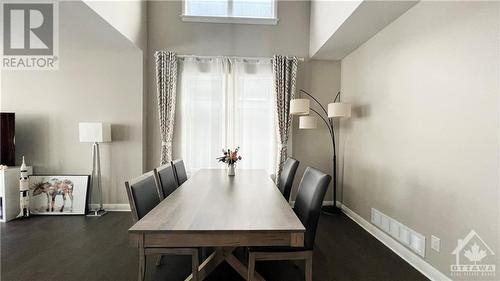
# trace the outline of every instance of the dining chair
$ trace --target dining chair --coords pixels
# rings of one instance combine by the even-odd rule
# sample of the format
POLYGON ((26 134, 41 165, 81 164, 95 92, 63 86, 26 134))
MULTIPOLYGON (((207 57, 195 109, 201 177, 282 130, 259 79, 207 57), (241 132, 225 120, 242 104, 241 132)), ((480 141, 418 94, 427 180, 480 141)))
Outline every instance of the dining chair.
POLYGON ((329 184, 332 177, 312 167, 307 167, 301 180, 298 193, 293 210, 304 226, 306 230, 304 234, 304 247, 253 247, 249 248, 248 269, 248 281, 255 281, 255 262, 261 260, 305 260, 305 277, 306 281, 312 281, 312 262, 314 241, 318 222, 320 215, 322 203, 329 184))
POLYGON ((174 172, 173 166, 169 163, 161 166, 157 168, 155 173, 160 197, 162 200, 169 196, 172 192, 176 190, 179 186, 174 172))
POLYGON ((179 159, 172 161, 172 165, 174 168, 174 172, 179 186, 187 180, 187 175, 184 163, 182 159, 179 159))
POLYGON ((282 171, 278 180, 278 187, 286 200, 289 201, 290 196, 293 183, 296 172, 300 162, 297 160, 293 158, 289 157, 284 163, 283 166, 282 171))
MULTIPOLYGON (((156 169, 156 174, 157 184, 160 196, 162 200, 166 198, 179 187, 175 174, 174 167, 171 163, 160 166, 160 167, 156 169)), ((198 247, 199 253, 199 261, 202 262, 206 258, 208 254, 212 249, 207 247, 206 248, 198 247)), ((161 264, 161 257, 159 257, 156 264, 161 264)))
MULTIPOLYGON (((161 198, 160 191, 157 185, 156 171, 150 171, 137 178, 125 182, 126 189, 131 209, 133 221, 135 223, 146 215, 161 202, 161 198)), ((140 261, 139 279, 144 281, 145 275, 145 266, 146 268, 145 256, 154 254, 156 255, 160 255, 157 261, 157 266, 161 260, 161 255, 165 254, 174 255, 190 255, 192 258, 192 280, 197 281, 198 277, 199 256, 197 248, 154 248, 154 251, 146 251, 138 254, 144 256, 140 261)))

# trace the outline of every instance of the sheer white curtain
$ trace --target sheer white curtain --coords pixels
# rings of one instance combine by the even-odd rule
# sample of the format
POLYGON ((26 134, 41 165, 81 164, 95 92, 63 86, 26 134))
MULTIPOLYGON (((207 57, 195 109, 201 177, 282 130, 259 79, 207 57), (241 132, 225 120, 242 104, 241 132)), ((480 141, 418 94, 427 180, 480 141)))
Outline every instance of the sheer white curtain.
POLYGON ((233 108, 234 112, 234 145, 240 145, 241 154, 244 158, 238 166, 239 168, 256 169, 265 169, 270 174, 274 174, 277 145, 274 112, 274 100, 275 98, 273 85, 272 66, 270 61, 247 61, 237 60, 232 62, 232 72, 234 84, 233 88, 235 100, 233 108))
POLYGON ((270 61, 221 58, 204 59, 196 58, 186 58, 179 64, 180 81, 179 90, 181 136, 181 155, 190 174, 201 168, 224 168, 223 164, 217 162, 215 158, 220 156, 222 148, 234 148, 239 145, 243 160, 237 164, 237 168, 250 169, 264 169, 270 174, 274 174, 276 149, 277 149, 274 113, 274 101, 272 67, 270 61))

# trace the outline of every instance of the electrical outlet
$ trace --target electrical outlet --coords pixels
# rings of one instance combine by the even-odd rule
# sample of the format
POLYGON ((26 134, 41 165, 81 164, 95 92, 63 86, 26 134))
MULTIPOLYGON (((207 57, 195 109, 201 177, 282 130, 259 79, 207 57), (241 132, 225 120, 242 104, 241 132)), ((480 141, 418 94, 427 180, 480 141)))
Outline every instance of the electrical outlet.
POLYGON ((431 248, 436 251, 439 252, 440 252, 440 238, 437 237, 433 235, 431 235, 431 248))

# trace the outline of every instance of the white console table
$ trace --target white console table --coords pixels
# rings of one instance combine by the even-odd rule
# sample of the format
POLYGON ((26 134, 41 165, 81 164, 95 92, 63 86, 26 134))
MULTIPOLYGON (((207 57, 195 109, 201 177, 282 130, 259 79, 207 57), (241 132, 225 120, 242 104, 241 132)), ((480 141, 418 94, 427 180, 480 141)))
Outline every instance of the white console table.
MULTIPOLYGON (((15 218, 16 218, 20 211, 19 183, 20 177, 20 167, 9 167, 5 170, 0 170, 0 212, 1 210, 0 218, 0 222, 6 222, 15 218)), ((32 175, 32 167, 28 166, 28 175, 32 175)))

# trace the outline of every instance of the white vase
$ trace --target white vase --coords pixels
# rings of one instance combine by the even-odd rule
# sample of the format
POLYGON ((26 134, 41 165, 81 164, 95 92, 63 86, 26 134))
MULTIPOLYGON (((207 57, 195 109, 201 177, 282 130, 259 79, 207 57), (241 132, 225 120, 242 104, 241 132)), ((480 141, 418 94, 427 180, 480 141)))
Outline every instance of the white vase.
POLYGON ((228 165, 228 167, 227 172, 228 176, 234 176, 235 174, 235 169, 234 164, 232 164, 228 165))

